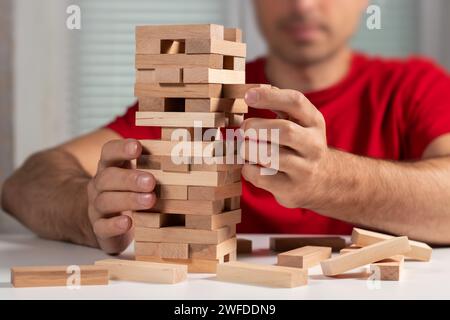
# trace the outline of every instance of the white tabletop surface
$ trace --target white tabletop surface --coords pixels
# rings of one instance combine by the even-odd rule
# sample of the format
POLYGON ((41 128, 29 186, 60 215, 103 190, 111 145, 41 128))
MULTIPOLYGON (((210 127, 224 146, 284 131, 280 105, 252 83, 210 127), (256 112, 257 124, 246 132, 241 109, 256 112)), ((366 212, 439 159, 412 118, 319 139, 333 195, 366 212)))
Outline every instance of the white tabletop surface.
MULTIPOLYGON (((47 288, 12 288, 10 284, 10 270, 11 266, 30 265, 58 265, 91 264, 96 260, 109 257, 98 250, 65 243, 44 240, 28 234, 23 235, 0 235, 0 300, 11 299, 179 299, 183 300, 234 299, 450 299, 450 249, 444 248, 434 249, 431 263, 406 261, 403 277, 400 282, 377 282, 352 278, 342 279, 323 277, 319 266, 309 269, 309 282, 307 286, 289 289, 269 288, 216 281, 214 274, 190 274, 185 282, 172 285, 165 285, 131 282, 111 281, 108 286, 86 286, 76 290, 63 287, 47 288)), ((274 264, 277 256, 268 249, 269 235, 243 235, 238 237, 253 239, 254 252, 252 255, 238 256, 238 260, 262 264, 274 264)), ((121 258, 132 258, 132 246, 121 257, 121 258)))

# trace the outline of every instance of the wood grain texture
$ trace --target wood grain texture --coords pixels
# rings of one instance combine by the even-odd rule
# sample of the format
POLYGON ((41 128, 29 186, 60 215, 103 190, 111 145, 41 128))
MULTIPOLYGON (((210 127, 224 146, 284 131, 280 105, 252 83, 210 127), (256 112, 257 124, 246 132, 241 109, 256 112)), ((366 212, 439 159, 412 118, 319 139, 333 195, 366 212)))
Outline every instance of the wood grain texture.
POLYGON ((184 259, 189 259, 189 245, 186 243, 182 243, 148 242, 135 242, 135 255, 140 256, 151 256, 163 258, 184 259))
POLYGON ((199 83, 204 84, 208 83, 217 84, 245 84, 245 71, 225 70, 213 69, 209 68, 199 67, 193 68, 189 67, 183 69, 183 83, 192 83, 196 84, 199 83))
POLYGON ((220 281, 233 282, 238 283, 272 287, 278 287, 289 288, 301 286, 307 284, 307 270, 303 269, 268 265, 261 265, 239 262, 229 262, 217 265, 217 279, 220 281))
POLYGON ((172 226, 180 226, 185 224, 184 217, 183 215, 169 214, 160 213, 152 212, 132 212, 133 225, 136 227, 157 228, 172 226))
POLYGON ((187 54, 218 54, 227 56, 246 57, 246 44, 237 42, 223 40, 209 39, 187 39, 185 45, 186 45, 185 49, 187 54))
POLYGON ((404 256, 400 255, 401 256, 396 256, 374 263, 370 265, 370 271, 373 275, 373 279, 385 281, 400 281, 402 276, 404 265, 404 256))
MULTIPOLYGON (((353 230, 351 239, 352 243, 363 247, 385 240, 394 238, 394 236, 384 234, 376 232, 366 230, 358 228, 354 228, 353 230)), ((411 247, 411 251, 405 254, 405 257, 409 259, 421 261, 430 261, 432 253, 432 248, 426 244, 418 241, 408 240, 411 247)))
POLYGON ((209 260, 222 259, 226 255, 236 250, 236 237, 231 238, 226 240, 218 244, 189 244, 189 250, 190 258, 199 259, 205 259, 209 260))
MULTIPOLYGON (((155 75, 154 77, 155 83, 182 83, 183 81, 183 75, 182 68, 168 67, 160 67, 155 69, 155 75)), ((136 78, 136 82, 142 82, 137 78, 136 78)))
MULTIPOLYGON (((79 283, 72 283, 69 278, 76 274, 74 272, 69 266, 27 266, 25 267, 15 267, 11 268, 11 283, 15 288, 36 287, 47 287, 60 286, 75 285, 79 283)), ((77 266, 80 271, 80 281, 79 285, 107 285, 109 280, 108 269, 104 267, 88 265, 77 266)))
POLYGON ((108 268, 111 280, 133 281, 153 283, 172 284, 178 283, 187 279, 187 270, 186 266, 175 264, 167 264, 155 263, 131 260, 109 259, 95 261, 95 265, 108 268))
POLYGON ((299 248, 295 249, 278 254, 277 259, 277 264, 282 266, 302 268, 309 268, 319 264, 322 261, 330 258, 332 250, 330 247, 308 246, 299 248))
POLYGON ((150 39, 168 39, 172 40, 183 39, 211 39, 224 40, 224 28, 222 25, 212 24, 190 24, 188 25, 150 25, 136 26, 135 31, 136 41, 147 41, 150 39))
MULTIPOLYGON (((187 160, 191 157, 214 157, 218 153, 223 153, 223 141, 193 141, 195 142, 187 141, 176 141, 154 140, 139 140, 143 148, 143 154, 146 155, 167 156, 171 156, 173 152, 175 156, 182 156, 186 155, 180 151, 187 153, 188 158, 187 160)), ((159 157, 159 161, 163 160, 159 157)), ((157 159, 153 160, 157 162, 157 159)), ((182 161, 185 162, 189 162, 189 161, 182 161)))
POLYGON ((263 84, 225 84, 227 85, 223 85, 223 91, 222 98, 243 99, 245 96, 245 94, 249 89, 254 88, 260 88, 262 87, 271 88, 271 85, 263 84))
POLYGON ((338 251, 346 246, 346 242, 344 238, 340 237, 330 237, 318 236, 308 237, 271 237, 269 241, 270 241, 270 249, 277 252, 284 251, 292 250, 300 247, 309 246, 316 246, 331 247, 333 251, 338 251))
MULTIPOLYGON (((235 182, 237 174, 231 170, 231 173, 227 172, 219 172, 197 171, 191 171, 186 173, 174 172, 165 172, 160 170, 144 169, 139 169, 142 171, 148 172, 152 174, 156 180, 158 185, 159 184, 191 186, 220 186, 228 184, 235 182)), ((237 177, 238 179, 241 177, 237 177)))
POLYGON ((135 54, 135 69, 140 70, 150 69, 154 69, 164 67, 182 68, 191 67, 203 67, 217 69, 222 69, 224 61, 223 56, 214 54, 201 54, 197 55, 175 54, 162 54, 158 55, 152 54, 135 54))
POLYGON ((242 30, 237 28, 225 28, 224 31, 224 40, 236 42, 242 42, 242 30))
POLYGON ((236 113, 240 114, 244 113, 248 113, 248 107, 244 100, 245 99, 235 99, 213 98, 207 99, 186 99, 185 104, 185 112, 217 112, 236 113))
POLYGON ((216 200, 212 201, 204 200, 179 200, 159 199, 154 206, 154 207, 149 210, 156 212, 172 214, 195 215, 212 215, 217 214, 223 211, 225 207, 224 200, 216 200))
POLYGON ((139 105, 139 111, 165 112, 184 112, 185 108, 185 100, 182 98, 174 98, 152 97, 138 97, 139 105))
POLYGON ((240 182, 224 185, 217 187, 191 186, 188 187, 188 199, 193 200, 217 200, 222 199, 239 196, 242 194, 242 183, 240 182))
POLYGON ((136 260, 141 261, 147 261, 159 263, 179 264, 180 265, 186 266, 189 273, 216 273, 217 266, 220 262, 217 258, 216 260, 200 259, 181 259, 161 258, 149 256, 136 256, 136 260))
POLYGON ((233 225, 237 224, 241 222, 241 212, 240 208, 235 210, 229 211, 211 215, 196 215, 192 214, 186 215, 185 220, 185 224, 186 228, 193 229, 211 230, 215 230, 228 225, 233 225))
POLYGON ((322 271, 324 275, 331 276, 337 275, 356 268, 400 254, 403 254, 411 250, 408 239, 407 237, 397 237, 370 245, 361 249, 328 259, 321 262, 322 271))

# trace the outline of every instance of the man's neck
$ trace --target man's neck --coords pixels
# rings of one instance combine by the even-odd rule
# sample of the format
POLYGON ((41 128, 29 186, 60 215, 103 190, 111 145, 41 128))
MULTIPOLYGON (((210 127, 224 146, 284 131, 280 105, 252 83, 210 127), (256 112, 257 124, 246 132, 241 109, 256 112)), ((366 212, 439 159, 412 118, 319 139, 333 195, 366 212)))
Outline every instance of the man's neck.
POLYGON ((270 83, 276 87, 297 90, 303 92, 311 92, 325 89, 332 86, 337 83, 345 77, 350 70, 352 53, 350 48, 345 48, 332 56, 320 62, 309 65, 300 66, 289 63, 274 54, 269 54, 267 61, 265 72, 270 83))

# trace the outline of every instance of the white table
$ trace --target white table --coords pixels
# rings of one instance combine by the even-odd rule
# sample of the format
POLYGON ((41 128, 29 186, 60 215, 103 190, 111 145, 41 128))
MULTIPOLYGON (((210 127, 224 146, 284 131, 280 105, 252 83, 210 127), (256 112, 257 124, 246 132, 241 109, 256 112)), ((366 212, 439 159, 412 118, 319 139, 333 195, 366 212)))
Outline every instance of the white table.
MULTIPOLYGON (((46 288, 12 288, 10 284, 10 267, 22 265, 53 265, 90 264, 99 259, 109 257, 98 250, 70 244, 43 240, 31 235, 0 235, 0 300, 9 299, 172 299, 198 299, 202 300, 215 299, 446 299, 450 298, 450 249, 442 248, 433 250, 432 262, 406 262, 403 279, 399 282, 376 282, 358 279, 335 279, 322 276, 318 266, 309 270, 309 285, 291 289, 266 288, 262 287, 221 282, 215 280, 215 274, 190 274, 187 281, 173 285, 162 285, 142 283, 111 281, 109 286, 86 286, 74 291, 64 287, 46 288)), ((247 256, 239 256, 238 260, 264 264, 275 264, 276 255, 268 250, 268 235, 238 235, 253 240, 254 254, 247 256)), ((125 258, 132 257, 132 246, 120 257, 125 258)))

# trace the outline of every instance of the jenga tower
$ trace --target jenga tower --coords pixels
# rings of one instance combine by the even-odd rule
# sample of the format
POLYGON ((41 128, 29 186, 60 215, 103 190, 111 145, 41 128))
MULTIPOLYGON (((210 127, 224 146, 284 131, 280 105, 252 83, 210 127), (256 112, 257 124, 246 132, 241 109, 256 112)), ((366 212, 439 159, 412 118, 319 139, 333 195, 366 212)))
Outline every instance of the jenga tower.
POLYGON ((139 111, 136 115, 136 125, 161 127, 161 140, 141 140, 145 152, 137 161, 137 168, 152 173, 157 181, 157 205, 149 211, 134 213, 135 235, 135 252, 137 260, 155 261, 187 264, 189 272, 215 272, 217 263, 236 260, 236 224, 241 221, 240 199, 241 191, 241 164, 226 164, 222 141, 203 140, 202 133, 209 129, 217 136, 221 128, 239 126, 248 108, 243 99, 245 92, 251 85, 245 85, 245 67, 246 45, 242 42, 240 29, 226 29, 218 25, 165 25, 161 26, 140 26, 136 28, 136 74, 135 95, 139 100, 139 111), (173 149, 180 146, 180 139, 171 134, 180 132, 187 135, 181 145, 190 151, 189 163, 177 163, 173 161, 173 149), (200 135, 194 136, 194 126, 196 131, 200 135))

